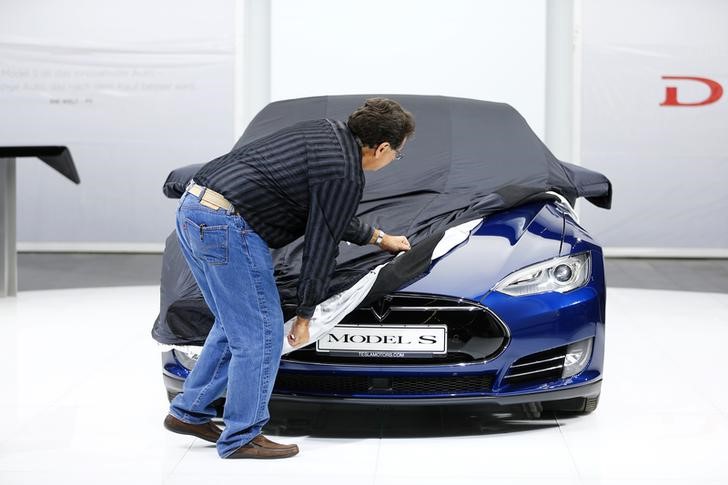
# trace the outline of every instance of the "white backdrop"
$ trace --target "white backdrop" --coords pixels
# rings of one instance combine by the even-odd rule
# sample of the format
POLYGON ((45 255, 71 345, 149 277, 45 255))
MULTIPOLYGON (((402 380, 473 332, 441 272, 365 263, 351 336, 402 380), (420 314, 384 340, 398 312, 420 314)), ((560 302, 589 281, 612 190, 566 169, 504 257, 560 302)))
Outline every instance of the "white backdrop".
MULTIPOLYGON (((234 83, 236 57, 240 61, 241 0, 128 2, 111 4, 84 0, 6 0, 0 6, 0 145, 65 144, 71 148, 83 182, 77 187, 33 159, 18 161, 18 226, 20 247, 33 243, 69 243, 80 249, 107 244, 126 246, 160 245, 171 227, 174 202, 164 199, 159 188, 170 169, 186 163, 204 162, 228 150, 237 136, 233 123, 241 88, 234 83)), ((708 85, 694 81, 662 79, 671 75, 709 78, 728 90, 728 4, 717 0, 654 0, 601 2, 585 0, 579 26, 582 42, 582 164, 606 173, 615 184, 614 210, 606 212, 581 203, 585 223, 607 247, 728 249, 728 136, 728 96, 701 106, 663 106, 667 87, 675 87, 680 103, 696 103, 710 96, 708 85)), ((453 95, 508 102, 518 109, 540 137, 544 131, 546 2, 493 0, 398 1, 270 0, 270 18, 270 57, 265 67, 271 100, 300 96, 374 92, 453 95)), ((242 70, 249 79, 259 66, 243 64, 242 70)))
POLYGON ((271 96, 273 100, 327 94, 373 93, 449 95, 510 103, 523 115, 537 134, 543 138, 545 75, 546 2, 542 0, 453 0, 446 2, 439 0, 273 0, 271 12, 271 96))
POLYGON ((0 21, 0 98, 5 116, 0 119, 0 144, 62 144, 70 147, 83 182, 76 187, 34 159, 18 161, 18 235, 20 248, 67 245, 76 249, 107 247, 159 247, 172 227, 174 202, 163 198, 160 187, 169 170, 183 164, 207 161, 229 149, 237 135, 234 128, 243 83, 269 79, 271 100, 312 95, 377 92, 451 95, 509 102, 519 109, 539 135, 543 135, 545 58, 545 1, 455 0, 445 3, 431 0, 351 0, 270 0, 270 38, 241 35, 244 0, 125 2, 19 0, 2 2, 0 21), (242 64, 238 86, 234 86, 236 54, 241 62, 241 41, 270 43, 270 62, 242 64))
POLYGON ((702 77, 713 80, 728 91, 728 2, 717 0, 695 0, 688 2, 677 0, 613 0, 609 2, 584 1, 583 18, 583 61, 582 164, 608 174, 614 185, 614 205, 611 211, 596 209, 586 203, 581 204, 587 226, 604 245, 614 248, 636 248, 639 254, 650 254, 649 248, 659 248, 672 254, 694 254, 674 249, 728 249, 728 96, 724 95, 718 101, 700 106, 663 106, 669 86, 677 88, 677 101, 682 104, 706 102, 712 93, 709 85, 697 81, 662 79, 666 76, 702 77))
POLYGON ((230 149, 233 137, 234 1, 154 0, 128 0, 121 2, 30 0, 3 1, 0 5, 0 100, 3 115, 0 119, 0 145, 69 145, 81 178, 81 186, 74 185, 35 159, 18 159, 18 239, 22 248, 25 243, 66 242, 77 248, 104 246, 108 243, 160 245, 173 226, 175 202, 164 198, 160 187, 171 169, 180 165, 208 160, 230 149))

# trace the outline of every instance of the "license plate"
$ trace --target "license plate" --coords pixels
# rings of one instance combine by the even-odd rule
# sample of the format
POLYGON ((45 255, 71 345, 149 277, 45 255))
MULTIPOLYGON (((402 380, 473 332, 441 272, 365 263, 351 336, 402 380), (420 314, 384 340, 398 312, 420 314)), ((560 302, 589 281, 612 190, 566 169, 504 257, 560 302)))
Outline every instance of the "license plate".
POLYGON ((331 332, 317 341, 316 348, 318 352, 354 354, 364 357, 392 357, 425 356, 435 354, 445 354, 447 350, 447 327, 443 325, 434 325, 430 326, 416 325, 337 325, 331 332))

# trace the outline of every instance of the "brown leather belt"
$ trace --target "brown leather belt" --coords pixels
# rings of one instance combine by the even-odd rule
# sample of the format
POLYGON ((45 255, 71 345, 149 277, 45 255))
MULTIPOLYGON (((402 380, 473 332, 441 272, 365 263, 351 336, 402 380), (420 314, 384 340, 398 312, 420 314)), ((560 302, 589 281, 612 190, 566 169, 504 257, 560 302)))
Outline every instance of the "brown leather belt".
POLYGON ((232 212, 236 212, 235 206, 231 203, 220 194, 208 188, 195 184, 197 183, 191 182, 185 190, 200 199, 200 204, 209 208, 216 210, 221 208, 232 212))

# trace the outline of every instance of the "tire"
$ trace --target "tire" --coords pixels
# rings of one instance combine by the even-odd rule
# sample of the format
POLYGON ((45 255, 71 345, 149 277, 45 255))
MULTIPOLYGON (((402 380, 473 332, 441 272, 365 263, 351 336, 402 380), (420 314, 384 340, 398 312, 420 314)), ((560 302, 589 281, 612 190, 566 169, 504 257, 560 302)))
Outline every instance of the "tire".
POLYGON ((533 402, 531 403, 525 403, 520 406, 521 415, 524 419, 533 420, 537 420, 541 418, 544 409, 541 402, 533 402))
POLYGON ((565 400, 542 402, 543 410, 558 415, 586 415, 595 411, 598 406, 600 394, 595 396, 576 398, 565 400))

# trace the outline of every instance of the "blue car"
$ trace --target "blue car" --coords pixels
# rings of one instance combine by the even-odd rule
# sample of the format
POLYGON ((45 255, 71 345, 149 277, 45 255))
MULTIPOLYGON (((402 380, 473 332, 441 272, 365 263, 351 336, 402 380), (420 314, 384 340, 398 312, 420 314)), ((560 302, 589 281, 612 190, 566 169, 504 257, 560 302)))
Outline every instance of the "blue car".
MULTIPOLYGON (((316 342, 282 356, 272 400, 365 405, 428 405, 461 404, 516 409, 535 419, 545 410, 563 413, 591 413, 599 402, 603 370, 606 290, 602 249, 580 223, 572 205, 580 195, 607 209, 611 200, 611 186, 605 176, 555 160, 514 110, 505 104, 440 97, 400 96, 395 98, 405 107, 412 106, 419 128, 407 152, 424 160, 433 152, 432 147, 418 151, 416 142, 423 137, 427 145, 441 129, 445 115, 450 126, 483 126, 448 139, 451 157, 436 154, 434 164, 463 165, 464 173, 453 168, 444 179, 458 187, 454 190, 443 184, 426 207, 440 203, 458 217, 445 214, 439 220, 430 214, 413 224, 411 215, 392 213, 392 225, 405 216, 413 246, 469 220, 467 236, 442 256, 418 262, 418 269, 358 305, 316 342), (508 174, 501 180, 492 181, 492 169, 473 168, 510 155, 516 161, 496 172, 508 174), (472 157, 483 158, 475 165, 472 157), (465 202, 453 205, 459 197, 465 202)), ((180 392, 211 323, 176 245, 174 233, 168 239, 162 278, 162 307, 152 335, 162 344, 162 372, 169 399, 180 392)), ((253 121, 238 145, 275 128, 270 119, 283 126, 302 119, 344 114, 363 97, 326 97, 322 113, 292 108, 322 105, 321 97, 272 103, 253 121)), ((408 211, 423 191, 391 182, 392 175, 381 174, 382 179, 368 179, 359 217, 380 221, 382 190, 388 190, 389 203, 401 194, 408 211)), ((293 318, 296 306, 291 290, 296 281, 277 266, 284 317, 293 318)), ((360 264, 365 270, 388 260, 381 255, 364 256, 342 244, 344 270, 360 264)), ((168 196, 176 196, 197 167, 186 167, 171 175, 164 188, 168 196)), ((274 251, 276 264, 288 268, 293 250, 274 251)), ((417 189, 427 185, 427 179, 419 179, 417 189)), ((391 203, 381 210, 392 211, 391 203)))

